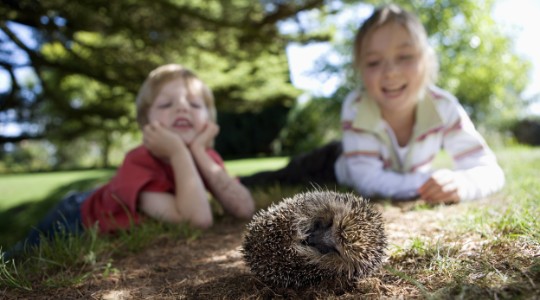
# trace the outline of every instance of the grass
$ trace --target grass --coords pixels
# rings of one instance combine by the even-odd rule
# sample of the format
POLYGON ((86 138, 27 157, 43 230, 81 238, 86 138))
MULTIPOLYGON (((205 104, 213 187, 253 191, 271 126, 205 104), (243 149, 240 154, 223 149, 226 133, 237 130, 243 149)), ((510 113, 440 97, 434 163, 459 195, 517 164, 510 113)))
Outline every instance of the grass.
POLYGON ((11 246, 20 239, 25 236, 26 232, 39 220, 44 216, 51 207, 71 191, 84 191, 92 188, 110 178, 113 174, 113 170, 88 170, 86 171, 58 172, 27 174, 1 175, 0 180, 0 204, 0 247, 5 249, 11 246))
POLYGON ((52 172, 41 173, 15 174, 10 175, 4 174, 0 175, 0 191, 3 191, 0 195, 0 210, 6 210, 15 206, 30 202, 40 201, 52 193, 59 187, 83 180, 92 180, 106 177, 112 175, 113 170, 85 170, 83 171, 74 171, 52 172))
MULTIPOLYGON (((513 146, 495 151, 507 177, 507 185, 503 191, 486 200, 461 205, 434 207, 418 205, 411 210, 419 216, 414 222, 428 226, 438 221, 439 231, 430 234, 418 233, 397 244, 389 245, 388 260, 383 269, 385 284, 393 283, 405 289, 415 289, 418 297, 430 299, 485 299, 532 299, 540 296, 540 183, 540 148, 534 148, 513 146), (442 219, 433 218, 424 224, 420 216, 434 216, 444 214, 442 219)), ((107 274, 117 271, 109 258, 116 253, 135 252, 140 251, 156 237, 164 234, 175 238, 196 239, 201 232, 185 226, 173 226, 149 221, 133 234, 121 234, 114 239, 98 237, 93 230, 83 237, 60 243, 60 246, 44 247, 26 262, 15 264, 8 262, 0 265, 0 288, 26 290, 44 287, 73 286, 96 273, 107 274), (41 274, 37 282, 35 274, 41 274)), ((39 177, 32 176, 48 174, 14 175, 9 185, 0 186, 0 191, 8 186, 33 187, 32 196, 12 196, 13 204, 0 206, 0 240, 4 242, 17 233, 16 226, 28 226, 23 223, 7 225, 3 220, 19 209, 18 219, 29 211, 25 204, 43 196, 46 204, 66 190, 90 185, 108 178, 112 173, 108 171, 101 172, 83 171, 63 175, 76 175, 71 182, 59 173, 57 178, 62 178, 56 185, 53 180, 47 184, 34 184, 39 177), (5 225, 11 229, 4 230, 5 225)), ((277 168, 287 163, 285 158, 242 160, 226 162, 229 170, 234 175, 248 174, 258 170, 277 168)), ((253 192, 259 208, 294 193, 299 189, 276 186, 253 192)), ((446 165, 448 161, 443 155, 440 165, 446 165)), ((2 176, 1 184, 11 176, 2 176)), ((20 191, 23 195, 29 191, 20 191)))
POLYGON ((470 299, 479 298, 509 299, 520 298, 528 299, 540 296, 538 287, 540 283, 540 210, 540 150, 523 147, 499 150, 498 157, 507 177, 507 187, 497 197, 493 197, 488 204, 472 203, 462 207, 458 214, 446 216, 441 224, 444 234, 439 233, 437 238, 430 236, 418 236, 409 240, 406 246, 394 245, 391 250, 389 272, 418 287, 424 296, 435 299, 458 298, 470 299))
POLYGON ((274 157, 270 158, 265 158, 245 159, 233 160, 225 162, 228 172, 233 175, 238 176, 242 176, 252 174, 264 170, 271 170, 278 169, 286 165, 288 161, 288 157, 274 157))

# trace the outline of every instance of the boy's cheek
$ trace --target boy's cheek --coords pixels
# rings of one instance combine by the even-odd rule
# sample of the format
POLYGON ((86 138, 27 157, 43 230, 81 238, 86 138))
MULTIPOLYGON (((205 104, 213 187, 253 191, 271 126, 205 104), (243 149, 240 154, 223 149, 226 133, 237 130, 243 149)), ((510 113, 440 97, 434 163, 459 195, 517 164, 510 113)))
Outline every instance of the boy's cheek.
POLYGON ((209 118, 206 117, 202 123, 203 124, 202 128, 202 132, 203 131, 207 129, 211 126, 211 120, 210 122, 209 118))

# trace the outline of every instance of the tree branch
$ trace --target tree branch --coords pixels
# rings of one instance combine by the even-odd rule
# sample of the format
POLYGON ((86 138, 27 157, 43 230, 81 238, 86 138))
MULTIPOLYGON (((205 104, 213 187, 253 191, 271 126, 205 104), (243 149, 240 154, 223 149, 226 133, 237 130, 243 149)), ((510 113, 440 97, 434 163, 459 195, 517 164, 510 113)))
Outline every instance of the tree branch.
POLYGON ((258 26, 261 27, 270 24, 274 24, 281 20, 287 19, 297 14, 302 11, 307 10, 313 9, 321 6, 324 4, 324 0, 312 0, 304 2, 304 4, 299 6, 285 2, 288 4, 282 4, 278 5, 278 9, 273 13, 266 16, 259 22, 258 26))

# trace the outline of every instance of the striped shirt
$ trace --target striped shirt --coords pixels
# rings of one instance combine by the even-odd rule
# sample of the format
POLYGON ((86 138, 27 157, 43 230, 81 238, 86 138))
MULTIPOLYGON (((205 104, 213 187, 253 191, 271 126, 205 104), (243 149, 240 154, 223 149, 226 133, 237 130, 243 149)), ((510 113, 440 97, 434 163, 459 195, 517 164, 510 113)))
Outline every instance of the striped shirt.
POLYGON ((433 174, 432 163, 438 153, 444 150, 451 156, 458 179, 461 202, 484 197, 501 189, 505 183, 504 174, 498 164, 495 156, 476 129, 465 111, 456 98, 447 92, 436 87, 431 87, 424 98, 418 102, 416 109, 416 119, 411 140, 405 149, 399 147, 392 129, 381 117, 380 110, 376 102, 362 95, 357 91, 350 93, 344 101, 341 116, 343 131, 343 153, 334 166, 339 183, 353 187, 364 196, 378 196, 394 198, 412 198, 418 195, 417 190, 433 174))

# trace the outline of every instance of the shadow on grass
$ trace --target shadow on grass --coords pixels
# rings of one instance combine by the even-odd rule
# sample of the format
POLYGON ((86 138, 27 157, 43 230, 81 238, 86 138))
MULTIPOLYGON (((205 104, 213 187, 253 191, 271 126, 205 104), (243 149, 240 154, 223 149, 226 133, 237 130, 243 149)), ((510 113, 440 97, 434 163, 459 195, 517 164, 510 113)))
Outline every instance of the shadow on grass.
POLYGON ((102 178, 99 177, 95 178, 91 178, 75 181, 65 185, 61 186, 52 192, 44 199, 34 199, 25 203, 0 212, 0 248, 7 249, 25 236, 32 226, 36 225, 45 215, 48 211, 66 196, 70 192, 83 192, 95 188, 98 184, 103 182, 102 178))

